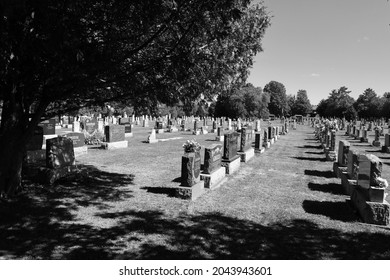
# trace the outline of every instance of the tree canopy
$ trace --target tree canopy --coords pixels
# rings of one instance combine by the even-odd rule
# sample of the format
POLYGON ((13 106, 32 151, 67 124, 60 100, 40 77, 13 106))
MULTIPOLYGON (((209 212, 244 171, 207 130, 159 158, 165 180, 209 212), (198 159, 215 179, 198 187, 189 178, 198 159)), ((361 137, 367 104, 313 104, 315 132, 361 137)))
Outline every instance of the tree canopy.
POLYGON ((0 129, 0 193, 12 193, 20 186, 21 164, 25 147, 37 124, 42 120, 84 107, 103 105, 107 102, 118 101, 131 105, 135 113, 157 107, 162 103, 168 105, 181 103, 187 106, 202 94, 208 98, 244 85, 255 55, 262 50, 261 40, 270 22, 270 17, 263 6, 251 6, 249 0, 196 0, 192 1, 184 0, 79 0, 39 1, 19 0, 15 1, 3 1, 0 5, 0 64, 0 101, 3 105, 0 129))
POLYGON ((284 116, 289 111, 285 86, 281 83, 276 81, 270 81, 264 88, 264 92, 268 93, 270 95, 269 112, 278 116, 284 116))

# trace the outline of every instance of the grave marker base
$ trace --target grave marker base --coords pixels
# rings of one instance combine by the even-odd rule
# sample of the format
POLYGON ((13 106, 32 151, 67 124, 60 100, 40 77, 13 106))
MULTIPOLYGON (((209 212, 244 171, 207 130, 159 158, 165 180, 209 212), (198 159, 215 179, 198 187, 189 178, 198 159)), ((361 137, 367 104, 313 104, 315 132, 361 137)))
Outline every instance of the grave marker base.
POLYGON ((251 159, 253 158, 255 153, 253 148, 249 148, 251 149, 246 150, 243 152, 237 152, 238 156, 239 154, 241 158, 241 162, 247 163, 245 162, 247 162, 251 159))
POLYGON ((216 189, 220 187, 226 180, 226 168, 224 167, 220 167, 212 173, 210 174, 201 174, 201 180, 205 181, 204 182, 204 188, 209 189, 216 189))
POLYGON ((259 149, 255 149, 255 153, 258 154, 264 153, 265 149, 264 147, 263 147, 259 149))
POLYGON ((382 146, 382 153, 390 153, 390 147, 384 146, 382 146))
POLYGON ((107 150, 122 148, 127 148, 128 146, 128 141, 124 140, 126 141, 110 142, 106 142, 101 145, 101 147, 107 150))
POLYGON ((80 156, 84 155, 88 153, 88 146, 84 145, 86 146, 79 147, 75 147, 74 150, 75 159, 76 158, 80 156))
POLYGON ((205 182, 201 181, 191 187, 177 187, 176 190, 176 197, 183 199, 189 200, 193 201, 205 193, 204 183, 205 182))
POLYGON ((164 129, 157 129, 156 132, 157 133, 161 134, 164 133, 164 129))
POLYGON ((53 184, 58 180, 68 175, 77 171, 78 167, 76 165, 72 165, 70 166, 66 166, 54 169, 41 167, 37 175, 40 182, 45 183, 52 185, 53 184))
POLYGON ((362 189, 355 189, 351 196, 351 201, 353 206, 357 211, 363 222, 371 224, 381 225, 385 225, 385 226, 389 225, 390 215, 390 204, 386 202, 382 203, 378 202, 371 202, 366 200, 366 195, 362 189))
POLYGON ((237 155, 234 159, 230 160, 222 160, 221 165, 221 166, 225 167, 226 171, 226 174, 232 174, 238 170, 240 166, 241 161, 241 157, 237 155))
POLYGON ((346 172, 342 172, 341 175, 341 182, 344 192, 344 194, 351 196, 353 191, 356 187, 357 185, 357 180, 353 180, 349 179, 348 173, 346 172))
POLYGON ((333 170, 334 174, 337 178, 341 178, 341 176, 342 172, 346 172, 347 171, 347 167, 339 166, 339 163, 338 162, 334 162, 333 165, 333 170))
POLYGON ((133 133, 132 132, 130 133, 125 133, 125 137, 133 137, 133 133))

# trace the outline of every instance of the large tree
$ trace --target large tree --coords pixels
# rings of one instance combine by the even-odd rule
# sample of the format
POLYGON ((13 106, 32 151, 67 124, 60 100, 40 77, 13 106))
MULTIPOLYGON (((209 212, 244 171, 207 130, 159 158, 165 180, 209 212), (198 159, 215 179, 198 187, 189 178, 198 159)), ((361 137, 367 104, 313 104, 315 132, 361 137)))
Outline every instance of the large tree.
POLYGON ((349 91, 347 87, 343 86, 338 89, 333 89, 326 100, 322 99, 317 108, 317 113, 322 116, 327 117, 337 117, 342 118, 344 117, 348 119, 354 119, 357 115, 356 111, 353 107, 355 100, 349 95, 351 91, 349 91))
POLYGON ((268 93, 270 95, 269 112, 278 116, 283 116, 284 114, 285 116, 288 111, 288 104, 287 99, 286 90, 285 86, 281 83, 276 81, 270 81, 264 88, 264 92, 268 93))
POLYGON ((293 105, 292 112, 293 115, 297 115, 295 114, 302 115, 306 115, 312 112, 312 107, 309 99, 308 98, 306 90, 299 90, 297 93, 295 101, 293 105))
POLYGON ((12 194, 20 187, 22 162, 26 145, 40 120, 90 106, 100 105, 114 100, 129 101, 136 112, 146 106, 155 108, 159 103, 172 104, 196 99, 201 93, 209 96, 244 83, 257 52, 261 51, 261 39, 269 22, 269 17, 262 6, 250 7, 250 0, 219 0, 215 1, 201 0, 146 0, 142 1, 116 0, 61 0, 57 1, 10 0, 0 3, 0 101, 3 105, 0 128, 0 194, 12 194))
POLYGON ((354 106, 359 116, 359 117, 368 119, 369 118, 375 118, 380 116, 381 112, 380 100, 379 98, 373 89, 369 88, 367 88, 358 98, 355 103, 354 106))

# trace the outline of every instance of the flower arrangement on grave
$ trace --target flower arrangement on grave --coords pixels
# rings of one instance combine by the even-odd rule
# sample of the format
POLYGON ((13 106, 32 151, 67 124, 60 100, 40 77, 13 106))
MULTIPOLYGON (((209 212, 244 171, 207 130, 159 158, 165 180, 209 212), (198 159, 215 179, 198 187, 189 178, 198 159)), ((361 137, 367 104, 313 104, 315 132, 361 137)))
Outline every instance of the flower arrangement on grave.
POLYGON ((90 145, 96 145, 101 144, 104 140, 104 134, 101 132, 97 130, 96 129, 93 133, 89 133, 89 132, 85 130, 83 131, 85 138, 85 144, 90 145))
POLYGON ((195 152, 200 150, 201 149, 201 145, 194 139, 192 140, 188 140, 183 144, 184 152, 187 153, 195 152))

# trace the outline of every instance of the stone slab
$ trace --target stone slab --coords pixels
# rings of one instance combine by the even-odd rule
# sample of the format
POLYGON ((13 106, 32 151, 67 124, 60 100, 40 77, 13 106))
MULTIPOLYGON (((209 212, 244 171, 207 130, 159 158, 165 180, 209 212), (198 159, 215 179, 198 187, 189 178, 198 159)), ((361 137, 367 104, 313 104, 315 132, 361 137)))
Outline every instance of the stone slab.
POLYGON ((341 175, 341 182, 343 189, 344 194, 348 195, 350 196, 355 188, 357 187, 357 180, 353 180, 349 179, 348 173, 346 172, 342 172, 341 175))
POLYGON ((107 150, 122 148, 127 148, 128 146, 128 141, 124 140, 126 141, 110 142, 106 142, 101 145, 101 147, 107 150))
POLYGON ((132 132, 130 133, 125 133, 125 137, 127 138, 128 137, 133 137, 133 133, 132 132))
POLYGON ((75 158, 77 158, 83 155, 89 154, 88 153, 88 146, 87 145, 80 147, 76 147, 74 148, 74 152, 75 158))
POLYGON ((226 168, 224 167, 220 167, 212 173, 210 174, 201 174, 201 180, 205 181, 204 182, 204 188, 209 189, 215 189, 221 186, 226 180, 226 168))
POLYGON ((204 181, 201 181, 191 187, 184 187, 180 186, 176 188, 176 197, 183 199, 188 200, 194 201, 195 200, 206 192, 205 188, 204 187, 204 181))
POLYGON ((45 162, 46 158, 46 150, 36 150, 32 151, 27 151, 25 159, 25 162, 31 164, 29 163, 34 163, 42 161, 43 162, 45 162))
POLYGON ((75 165, 70 165, 72 166, 67 166, 54 169, 48 168, 40 168, 39 171, 38 178, 40 182, 52 185, 53 184, 58 180, 69 175, 77 171, 78 167, 75 165))
POLYGON ((263 147, 259 148, 261 149, 255 149, 255 154, 260 154, 265 152, 265 148, 263 147))
POLYGON ((245 162, 247 162, 254 157, 255 153, 255 152, 253 148, 249 148, 251 149, 246 150, 243 152, 237 152, 238 156, 239 154, 241 158, 241 162, 247 163, 245 162))
POLYGON ((385 225, 385 226, 389 225, 390 217, 390 206, 387 202, 383 203, 377 202, 370 202, 366 200, 366 195, 364 194, 364 190, 358 189, 356 188, 353 192, 351 196, 351 201, 353 206, 357 211, 363 222, 371 224, 381 225, 385 225))
POLYGON ((272 146, 275 142, 274 138, 271 138, 269 142, 272 146))
POLYGON ((221 165, 221 166, 225 167, 226 171, 226 174, 232 174, 234 173, 240 168, 241 158, 240 156, 236 156, 235 159, 231 160, 232 161, 222 160, 221 165))

